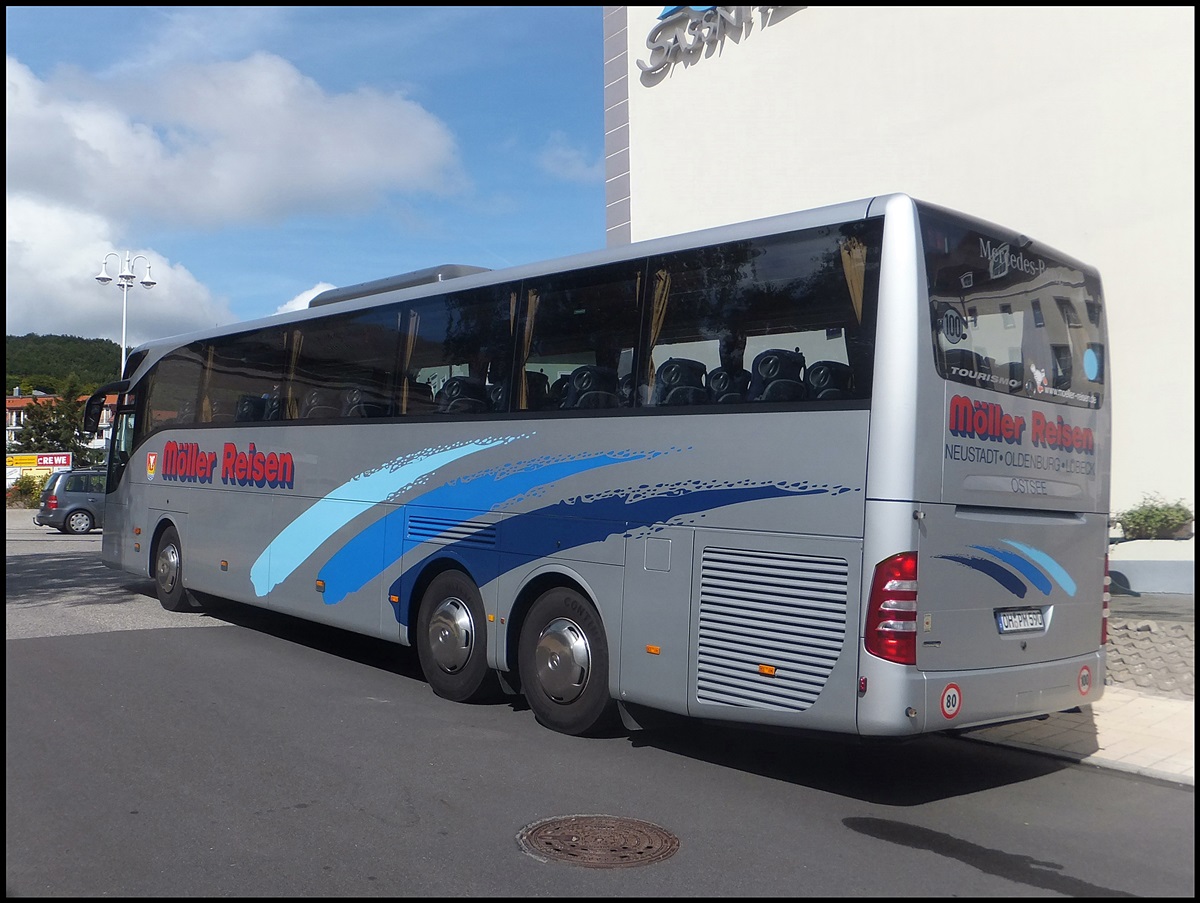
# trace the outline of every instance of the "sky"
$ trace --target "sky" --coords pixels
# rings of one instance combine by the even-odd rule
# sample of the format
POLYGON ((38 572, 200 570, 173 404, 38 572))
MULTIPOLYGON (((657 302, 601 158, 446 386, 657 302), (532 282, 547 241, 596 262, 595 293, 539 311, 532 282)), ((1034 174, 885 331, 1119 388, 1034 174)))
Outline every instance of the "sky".
POLYGON ((127 345, 215 326, 252 320, 299 307, 323 290, 445 264, 465 264, 495 269, 601 249, 605 243, 602 7, 7 7, 6 12, 6 332, 121 339, 123 298, 115 280, 103 287, 95 281, 103 260, 114 278, 128 253, 139 283, 150 266, 153 289, 134 284, 127 296, 127 345))

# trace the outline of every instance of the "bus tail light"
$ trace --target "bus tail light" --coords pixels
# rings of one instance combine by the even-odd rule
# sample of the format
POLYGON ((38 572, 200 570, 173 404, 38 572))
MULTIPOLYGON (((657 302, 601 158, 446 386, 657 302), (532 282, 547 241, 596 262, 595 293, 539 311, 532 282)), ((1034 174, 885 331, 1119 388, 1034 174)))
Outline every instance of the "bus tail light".
POLYGON ((1102 616, 1100 640, 1100 648, 1105 647, 1107 643, 1109 622, 1111 594, 1111 579, 1109 571, 1109 557, 1106 552, 1105 562, 1102 598, 1102 616))
POLYGON ((882 659, 901 664, 914 665, 916 657, 917 586, 917 552, 905 552, 893 556, 879 563, 875 569, 868 604, 865 634, 865 647, 868 652, 882 659))

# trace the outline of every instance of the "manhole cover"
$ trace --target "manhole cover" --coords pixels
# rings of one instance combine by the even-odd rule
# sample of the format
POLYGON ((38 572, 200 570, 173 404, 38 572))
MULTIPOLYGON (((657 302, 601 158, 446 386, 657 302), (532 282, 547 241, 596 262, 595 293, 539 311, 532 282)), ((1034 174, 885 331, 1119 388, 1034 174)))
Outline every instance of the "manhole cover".
POLYGON ((679 839, 658 825, 634 819, 600 815, 576 815, 546 819, 532 824, 518 832, 517 839, 522 849, 540 859, 567 862, 590 868, 620 868, 647 865, 668 859, 679 849, 679 839))

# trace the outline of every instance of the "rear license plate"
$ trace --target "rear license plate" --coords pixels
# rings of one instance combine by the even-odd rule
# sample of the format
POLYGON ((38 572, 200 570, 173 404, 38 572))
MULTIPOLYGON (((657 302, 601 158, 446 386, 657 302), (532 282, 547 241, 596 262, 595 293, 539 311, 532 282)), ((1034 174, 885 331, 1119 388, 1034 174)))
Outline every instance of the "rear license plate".
POLYGON ((999 633, 1004 634, 1044 629, 1043 613, 1040 609, 1035 608, 1031 609, 1005 610, 995 612, 999 633))

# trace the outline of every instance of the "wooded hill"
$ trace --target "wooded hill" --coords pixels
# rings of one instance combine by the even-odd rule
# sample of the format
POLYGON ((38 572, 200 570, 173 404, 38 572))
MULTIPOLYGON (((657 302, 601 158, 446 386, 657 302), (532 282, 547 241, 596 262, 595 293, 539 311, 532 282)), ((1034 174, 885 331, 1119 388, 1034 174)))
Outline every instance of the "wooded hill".
POLYGON ((22 395, 32 395, 35 390, 58 396, 72 380, 83 394, 119 377, 120 351, 118 343, 107 339, 91 339, 62 335, 39 335, 30 333, 24 336, 6 336, 6 395, 12 395, 14 388, 19 386, 22 395))

